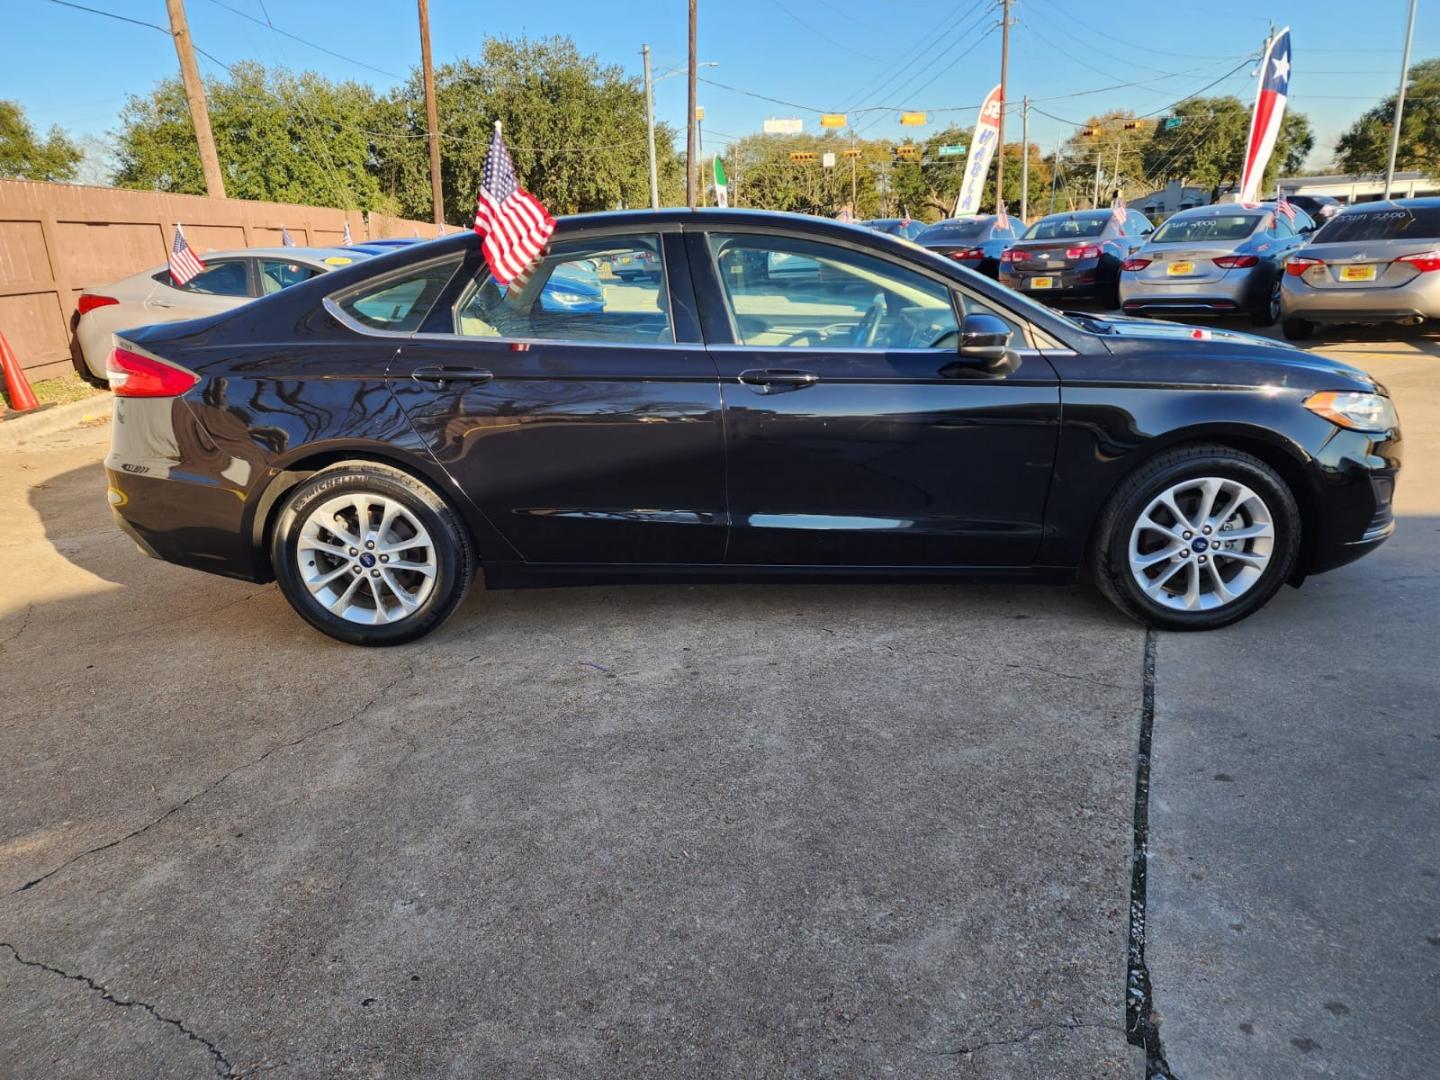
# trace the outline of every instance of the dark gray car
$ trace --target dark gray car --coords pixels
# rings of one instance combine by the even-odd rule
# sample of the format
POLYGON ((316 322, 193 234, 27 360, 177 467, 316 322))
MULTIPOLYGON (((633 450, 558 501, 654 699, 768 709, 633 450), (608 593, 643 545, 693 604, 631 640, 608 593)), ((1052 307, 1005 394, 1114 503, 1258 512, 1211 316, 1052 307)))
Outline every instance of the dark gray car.
POLYGON ((1002 222, 998 216, 992 214, 945 219, 930 225, 915 237, 916 243, 993 279, 998 279, 1001 257, 1015 242, 1027 226, 1019 217, 1009 216, 1002 222))

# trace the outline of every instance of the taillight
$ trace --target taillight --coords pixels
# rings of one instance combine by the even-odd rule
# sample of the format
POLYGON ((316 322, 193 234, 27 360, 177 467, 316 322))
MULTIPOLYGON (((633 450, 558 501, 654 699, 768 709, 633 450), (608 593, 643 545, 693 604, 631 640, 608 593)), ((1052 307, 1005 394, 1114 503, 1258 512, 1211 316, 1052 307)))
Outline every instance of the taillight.
POLYGON ((1030 258, 1029 251, 1013 249, 1007 249, 1000 255, 1000 262, 1016 263, 1026 261, 1030 258))
POLYGON ((1429 272, 1440 270, 1440 249, 1434 249, 1426 252, 1402 256, 1394 261, 1402 262, 1412 266, 1419 272, 1429 272))
POLYGON ((1255 255, 1232 255, 1214 258, 1213 262, 1218 266, 1225 269, 1248 268, 1258 265, 1259 257, 1255 255))
POLYGON ((953 259, 959 261, 976 261, 983 260, 985 254, 983 250, 979 248, 968 248, 966 249, 949 251, 949 256, 953 259))
POLYGON ((90 311, 100 307, 119 304, 117 298, 95 294, 82 293, 77 302, 78 314, 83 315, 90 311))
POLYGON ((1134 272, 1143 270, 1151 264, 1152 260, 1144 258, 1135 257, 1126 260, 1122 266, 1122 270, 1134 272))
POLYGON ((116 346, 109 355, 106 374, 112 392, 117 396, 134 397, 174 397, 185 393, 199 381, 196 375, 186 370, 116 346))
POLYGON ((1325 265, 1323 260, 1298 256, 1292 256, 1285 265, 1286 274, 1293 276, 1302 276, 1305 272, 1313 267, 1320 267, 1325 265))
POLYGON ((1067 248, 1065 254, 1067 259, 1077 260, 1101 257, 1102 252, 1100 247, 1093 245, 1082 245, 1079 246, 1067 248))

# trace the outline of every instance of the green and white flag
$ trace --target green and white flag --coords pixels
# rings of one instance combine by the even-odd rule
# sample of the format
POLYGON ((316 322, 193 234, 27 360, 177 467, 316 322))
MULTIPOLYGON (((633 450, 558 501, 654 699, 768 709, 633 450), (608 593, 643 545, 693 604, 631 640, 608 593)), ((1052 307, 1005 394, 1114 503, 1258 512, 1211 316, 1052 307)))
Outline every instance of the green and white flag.
POLYGON ((723 162, 719 155, 712 155, 713 181, 717 206, 721 208, 728 208, 728 184, 723 162))

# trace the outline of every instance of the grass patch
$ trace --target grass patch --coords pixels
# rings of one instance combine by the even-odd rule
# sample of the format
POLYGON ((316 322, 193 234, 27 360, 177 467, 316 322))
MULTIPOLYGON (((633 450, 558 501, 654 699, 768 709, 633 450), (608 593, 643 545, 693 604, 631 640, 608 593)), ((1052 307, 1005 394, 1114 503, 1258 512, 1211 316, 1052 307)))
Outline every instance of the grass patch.
MULTIPOLYGON (((68 374, 60 377, 38 381, 31 384, 31 388, 40 404, 65 404, 104 394, 73 374, 68 374)), ((8 395, 5 395, 6 404, 11 405, 8 395)))

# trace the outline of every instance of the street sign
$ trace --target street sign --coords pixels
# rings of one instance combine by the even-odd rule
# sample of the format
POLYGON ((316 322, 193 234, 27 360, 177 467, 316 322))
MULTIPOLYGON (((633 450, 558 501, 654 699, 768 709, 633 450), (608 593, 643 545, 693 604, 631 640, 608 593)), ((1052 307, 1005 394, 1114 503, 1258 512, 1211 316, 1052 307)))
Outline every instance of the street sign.
POLYGON ((962 156, 967 153, 967 148, 962 145, 941 145, 938 151, 940 157, 962 156))
POLYGON ((815 161, 817 156, 814 152, 790 152, 789 156, 790 162, 803 163, 811 163, 815 161))
POLYGON ((922 111, 915 111, 913 112, 902 112, 900 119, 901 126, 924 126, 927 122, 927 114, 922 111))
POLYGON ((832 152, 827 152, 823 154, 821 161, 823 167, 828 168, 833 168, 836 163, 836 155, 832 152))
POLYGON ((768 134, 800 134, 803 129, 803 121, 799 118, 768 118, 763 123, 763 133, 768 134))
POLYGON ((822 128, 843 128, 847 126, 847 115, 842 113, 840 114, 822 114, 820 124, 822 128))
POLYGON ((1178 116, 1167 117, 1163 119, 1162 127, 1167 130, 1171 130, 1181 127, 1183 122, 1183 118, 1178 116))

